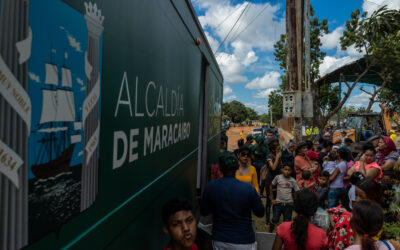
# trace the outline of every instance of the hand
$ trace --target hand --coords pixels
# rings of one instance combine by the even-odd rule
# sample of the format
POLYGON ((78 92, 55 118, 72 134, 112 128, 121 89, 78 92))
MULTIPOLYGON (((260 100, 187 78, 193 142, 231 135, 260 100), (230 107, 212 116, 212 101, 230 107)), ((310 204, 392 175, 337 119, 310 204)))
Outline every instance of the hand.
POLYGON ((278 160, 280 157, 281 159, 282 154, 280 150, 279 150, 276 156, 278 160))
POLYGON ((360 162, 364 162, 365 160, 365 155, 363 153, 362 156, 360 158, 360 162))
POLYGON ((271 203, 274 205, 278 204, 277 203, 277 201, 275 200, 271 200, 271 203))

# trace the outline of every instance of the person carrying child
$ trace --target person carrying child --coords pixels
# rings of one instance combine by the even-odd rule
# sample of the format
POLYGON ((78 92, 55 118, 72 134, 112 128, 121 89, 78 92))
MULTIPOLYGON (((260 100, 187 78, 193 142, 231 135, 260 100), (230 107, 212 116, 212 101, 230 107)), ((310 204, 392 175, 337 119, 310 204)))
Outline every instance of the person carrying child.
POLYGON ((315 213, 317 209, 318 203, 316 194, 308 188, 295 193, 294 198, 294 209, 297 213, 297 216, 290 222, 284 222, 277 227, 277 231, 272 250, 281 250, 283 244, 285 250, 297 250, 295 249, 304 250, 319 250, 322 248, 326 248, 328 244, 328 239, 324 231, 310 223, 311 218, 315 213))
POLYGON ((306 170, 305 169, 302 173, 302 180, 299 181, 300 188, 302 189, 309 188, 314 191, 316 190, 316 181, 310 171, 306 170))
POLYGON ((195 243, 196 233, 196 219, 192 212, 193 210, 192 205, 190 201, 182 198, 174 198, 164 205, 162 209, 162 217, 164 225, 163 228, 164 233, 168 235, 171 239, 169 243, 163 250, 197 250, 198 248, 195 243))
POLYGON ((281 174, 276 176, 273 180, 270 186, 270 193, 269 191, 271 201, 273 205, 273 215, 272 222, 270 225, 269 231, 272 232, 275 226, 279 221, 281 215, 283 215, 283 221, 290 221, 292 217, 292 206, 293 202, 292 195, 293 191, 298 191, 299 189, 295 179, 291 175, 292 171, 292 167, 290 162, 284 162, 283 166, 280 170, 281 174), (273 186, 276 186, 277 191, 276 193, 276 197, 274 200, 273 193, 273 186))

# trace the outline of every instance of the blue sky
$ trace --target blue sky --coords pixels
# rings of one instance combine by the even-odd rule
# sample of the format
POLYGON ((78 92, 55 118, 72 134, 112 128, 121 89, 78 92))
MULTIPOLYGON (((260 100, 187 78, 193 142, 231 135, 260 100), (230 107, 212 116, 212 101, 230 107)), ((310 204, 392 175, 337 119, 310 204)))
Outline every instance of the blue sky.
MULTIPOLYGON (((215 52, 243 11, 243 15, 224 43, 217 51, 216 57, 224 76, 224 101, 237 100, 254 109, 260 114, 267 112, 268 95, 275 89, 279 89, 281 71, 278 63, 274 61, 273 50, 273 45, 285 31, 285 0, 191 0, 213 51, 215 52)), ((351 48, 345 51, 340 50, 339 39, 343 32, 345 23, 350 17, 351 12, 358 8, 369 13, 384 5, 396 9, 400 9, 400 0, 338 0, 334 1, 322 0, 310 0, 317 15, 320 19, 328 19, 330 33, 321 38, 322 42, 322 48, 327 54, 320 68, 321 76, 341 66, 359 58, 361 54, 351 48)), ((370 85, 361 83, 353 92, 346 104, 348 106, 352 105, 358 107, 367 105, 369 96, 358 88, 362 86, 367 90, 373 89, 370 85)), ((378 104, 374 104, 373 109, 379 110, 378 104)))

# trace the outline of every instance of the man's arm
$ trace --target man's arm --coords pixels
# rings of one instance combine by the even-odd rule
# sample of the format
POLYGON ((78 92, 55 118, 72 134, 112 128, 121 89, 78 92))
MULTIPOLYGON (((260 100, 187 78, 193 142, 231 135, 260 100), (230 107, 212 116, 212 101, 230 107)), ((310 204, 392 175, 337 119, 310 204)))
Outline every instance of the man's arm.
POLYGON ((258 217, 263 217, 264 215, 265 209, 263 205, 260 197, 255 189, 252 189, 252 194, 251 192, 252 198, 252 209, 254 214, 258 217))

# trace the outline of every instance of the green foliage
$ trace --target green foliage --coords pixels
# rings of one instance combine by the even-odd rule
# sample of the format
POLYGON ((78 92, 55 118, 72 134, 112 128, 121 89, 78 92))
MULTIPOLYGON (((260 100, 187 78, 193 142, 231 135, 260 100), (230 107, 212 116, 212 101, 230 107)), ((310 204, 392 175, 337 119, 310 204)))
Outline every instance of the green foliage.
POLYGON ((251 108, 247 107, 246 108, 247 114, 247 118, 250 120, 258 120, 259 118, 259 117, 256 111, 251 108))
POLYGON ((234 100, 234 101, 227 103, 223 103, 222 108, 223 113, 223 117, 227 118, 229 117, 233 123, 240 123, 244 121, 249 122, 247 121, 254 120, 258 120, 259 116, 258 115, 254 110, 250 108, 245 106, 245 105, 238 101, 234 100))
POLYGON ((322 85, 324 86, 320 86, 318 96, 319 94, 319 107, 323 115, 326 115, 334 109, 339 103, 338 93, 339 91, 339 86, 327 85, 322 85))
POLYGON ((351 13, 351 20, 346 21, 346 29, 343 33, 343 35, 340 39, 342 49, 345 50, 351 46, 354 46, 360 53, 364 51, 368 55, 373 54, 374 49, 379 48, 382 41, 389 39, 392 35, 396 35, 400 28, 400 12, 397 10, 388 10, 386 6, 384 6, 373 12, 371 16, 366 18, 368 12, 361 13, 359 9, 351 13))
POLYGON ((259 116, 259 120, 263 123, 269 123, 270 121, 270 116, 266 113, 264 113, 259 116))
POLYGON ((388 110, 390 114, 396 113, 400 114, 400 95, 387 88, 385 88, 379 93, 378 98, 379 102, 383 103, 388 110))
POLYGON ((273 90, 269 96, 268 101, 268 106, 271 107, 273 121, 275 121, 275 122, 283 117, 283 97, 280 92, 281 91, 273 90))

